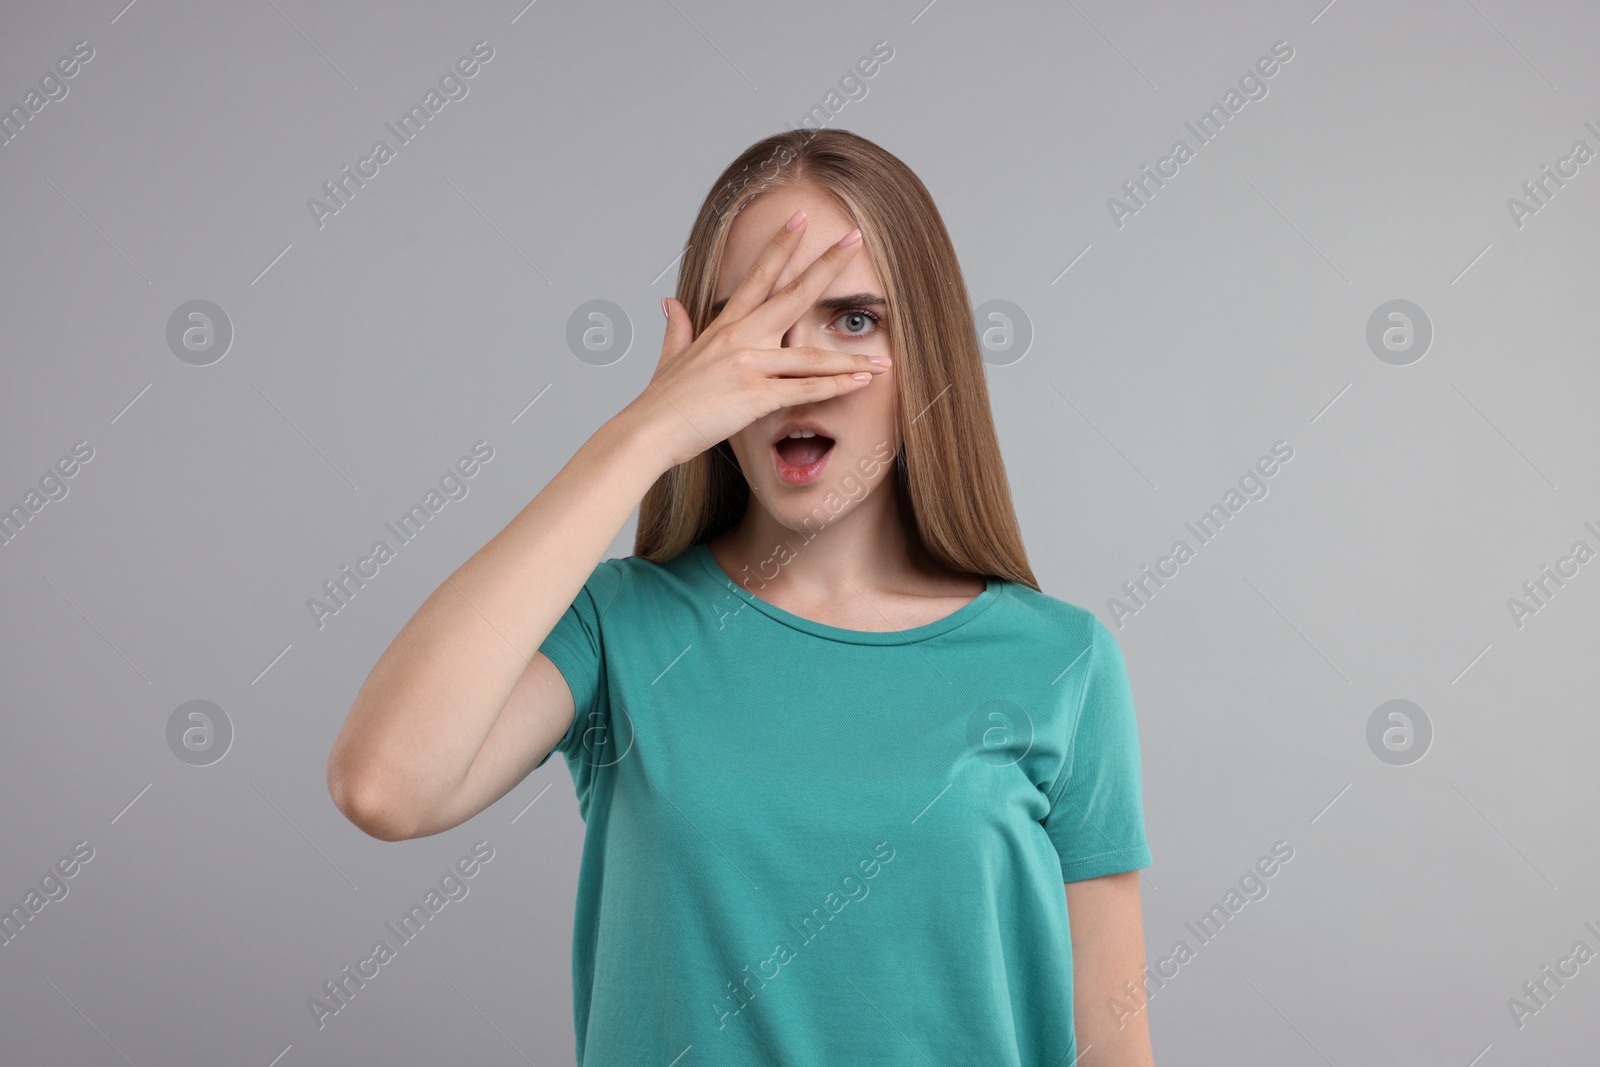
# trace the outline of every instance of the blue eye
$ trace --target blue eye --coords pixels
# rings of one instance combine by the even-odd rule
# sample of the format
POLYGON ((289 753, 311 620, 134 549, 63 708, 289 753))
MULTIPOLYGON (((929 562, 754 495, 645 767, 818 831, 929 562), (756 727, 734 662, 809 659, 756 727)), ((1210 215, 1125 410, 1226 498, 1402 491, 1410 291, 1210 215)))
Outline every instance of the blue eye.
MULTIPOLYGON (((882 321, 880 317, 864 309, 847 309, 840 314, 839 319, 852 318, 863 318, 869 321, 873 329, 880 327, 882 321)), ((867 332, 858 333, 847 330, 844 336, 852 338, 858 338, 868 336, 867 332)))

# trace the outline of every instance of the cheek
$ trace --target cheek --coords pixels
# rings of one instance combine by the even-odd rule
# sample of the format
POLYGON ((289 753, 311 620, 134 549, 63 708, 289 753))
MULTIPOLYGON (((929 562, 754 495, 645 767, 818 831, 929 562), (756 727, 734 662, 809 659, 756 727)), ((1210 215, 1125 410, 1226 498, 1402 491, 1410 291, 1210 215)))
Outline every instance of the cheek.
POLYGON ((895 436, 896 387, 892 371, 870 383, 866 392, 871 393, 867 407, 869 421, 872 428, 873 443, 883 440, 893 444, 895 436))
MULTIPOLYGON (((734 462, 745 472, 758 468, 766 458, 767 446, 748 428, 729 438, 729 445, 733 453, 734 462)), ((721 463, 720 459, 715 462, 721 463)))
MULTIPOLYGON (((765 451, 749 429, 743 429, 728 439, 728 448, 733 454, 733 465, 740 470, 750 470, 752 462, 760 462, 765 451)), ((722 459, 710 455, 716 448, 707 448, 706 453, 715 464, 722 464, 722 459)))

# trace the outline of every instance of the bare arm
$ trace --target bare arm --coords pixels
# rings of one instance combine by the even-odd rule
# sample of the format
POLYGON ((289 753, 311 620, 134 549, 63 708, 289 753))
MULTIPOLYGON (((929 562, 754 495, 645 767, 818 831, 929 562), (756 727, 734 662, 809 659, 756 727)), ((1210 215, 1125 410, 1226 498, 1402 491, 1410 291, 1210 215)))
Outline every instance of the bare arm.
POLYGON ((513 521, 456 570, 418 609, 375 665, 358 694, 328 759, 328 786, 335 803, 350 820, 374 837, 393 840, 438 833, 471 817, 521 781, 565 733, 573 715, 572 695, 554 665, 536 650, 575 597, 648 488, 663 471, 657 439, 627 410, 602 426, 513 521))
POLYGON ((1144 981, 1145 954, 1138 871, 1132 871, 1065 883, 1072 949, 1074 983, 1074 1014, 1080 1067, 1153 1067, 1154 1062, 1148 1027, 1144 981))
POLYGON ((575 710, 567 682, 538 648, 573 601, 630 514, 660 475, 780 407, 823 400, 863 387, 884 370, 859 352, 780 345, 783 335, 861 246, 833 244, 776 293, 773 286, 804 233, 803 218, 801 224, 780 229, 725 303, 723 311, 696 336, 687 312, 672 302, 660 361, 646 391, 599 429, 511 523, 453 573, 420 607, 376 663, 359 692, 327 761, 330 796, 347 818, 375 838, 396 840, 438 833, 470 818, 514 787, 547 755, 570 726, 575 710))

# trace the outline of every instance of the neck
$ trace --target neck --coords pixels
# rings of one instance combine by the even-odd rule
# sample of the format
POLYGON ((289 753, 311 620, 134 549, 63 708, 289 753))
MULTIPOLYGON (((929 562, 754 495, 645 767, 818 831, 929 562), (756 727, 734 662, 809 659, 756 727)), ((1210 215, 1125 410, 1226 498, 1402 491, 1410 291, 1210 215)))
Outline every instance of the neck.
POLYGON ((779 521, 759 499, 751 498, 741 522, 710 542, 713 554, 730 574, 759 576, 764 588, 780 595, 787 592, 807 601, 853 598, 866 589, 905 584, 907 577, 936 568, 907 524, 893 483, 884 482, 836 516, 823 501, 790 521, 779 521))

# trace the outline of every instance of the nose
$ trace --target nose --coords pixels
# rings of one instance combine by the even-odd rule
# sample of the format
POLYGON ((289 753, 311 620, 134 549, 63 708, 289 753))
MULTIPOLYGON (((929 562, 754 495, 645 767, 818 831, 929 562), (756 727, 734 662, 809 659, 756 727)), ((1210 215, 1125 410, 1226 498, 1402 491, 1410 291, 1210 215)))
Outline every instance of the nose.
POLYGON ((781 347, 807 347, 815 343, 808 333, 809 329, 804 317, 784 332, 781 347))

